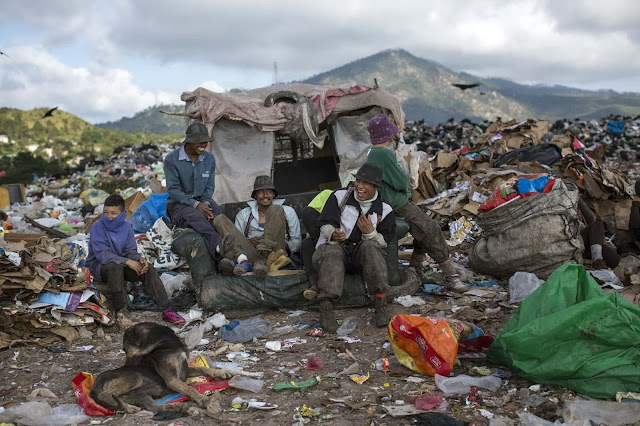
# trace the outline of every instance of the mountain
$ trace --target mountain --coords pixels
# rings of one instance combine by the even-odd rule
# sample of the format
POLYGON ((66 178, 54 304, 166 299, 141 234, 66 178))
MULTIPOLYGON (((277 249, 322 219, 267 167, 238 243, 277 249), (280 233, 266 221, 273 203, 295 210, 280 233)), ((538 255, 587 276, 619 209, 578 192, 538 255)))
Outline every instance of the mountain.
POLYGON ((325 85, 345 85, 362 84, 373 85, 376 77, 380 87, 401 98, 407 120, 425 119, 429 123, 440 123, 454 116, 457 120, 467 117, 473 120, 493 120, 497 117, 522 119, 531 118, 552 120, 579 117, 584 119, 599 118, 611 114, 640 115, 640 94, 620 94, 613 91, 589 91, 560 86, 528 86, 497 78, 480 78, 467 73, 457 73, 435 62, 417 57, 402 49, 385 51, 352 62, 327 72, 319 74, 303 81, 307 83, 325 85), (455 83, 481 83, 479 87, 463 91, 451 85, 455 83))
POLYGON ((186 127, 184 118, 179 116, 174 116, 161 113, 160 111, 175 113, 180 113, 184 112, 184 105, 159 105, 150 107, 130 117, 124 117, 119 120, 104 123, 96 124, 97 127, 115 130, 123 130, 130 133, 135 133, 139 131, 157 134, 170 134, 183 135, 186 127))
MULTIPOLYGON (((590 91, 562 86, 524 85, 500 78, 480 78, 467 73, 458 73, 436 62, 416 57, 403 49, 387 50, 306 79, 304 83, 327 85, 347 85, 364 84, 373 86, 375 77, 381 87, 400 98, 408 121, 423 119, 433 124, 445 121, 452 117, 456 119, 469 118, 476 121, 488 120, 493 121, 497 117, 522 119, 529 118, 554 120, 564 118, 598 119, 611 114, 640 115, 640 94, 628 93, 618 93, 614 91, 590 91), (455 83, 480 83, 480 86, 463 91, 451 85, 455 83)), ((145 131, 157 134, 170 134, 183 135, 185 124, 183 117, 163 114, 158 111, 183 112, 183 105, 160 105, 145 109, 131 117, 96 125, 102 128, 123 130, 130 133, 145 131)))

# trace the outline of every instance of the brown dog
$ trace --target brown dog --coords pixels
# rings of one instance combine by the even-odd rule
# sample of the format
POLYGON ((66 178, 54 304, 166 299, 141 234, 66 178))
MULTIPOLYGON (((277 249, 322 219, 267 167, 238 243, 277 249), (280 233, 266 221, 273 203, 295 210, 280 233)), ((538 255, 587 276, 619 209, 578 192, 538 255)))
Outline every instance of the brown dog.
POLYGON ((204 376, 216 379, 226 379, 232 376, 227 370, 202 367, 189 367, 187 362, 189 353, 188 349, 169 327, 150 322, 143 322, 135 325, 125 331, 123 339, 123 348, 126 354, 125 366, 99 374, 90 396, 97 402, 107 408, 124 411, 128 413, 139 411, 139 406, 153 412, 162 411, 185 411, 185 404, 157 405, 153 399, 166 395, 170 390, 187 395, 201 407, 205 407, 209 399, 185 383, 186 377, 204 376))

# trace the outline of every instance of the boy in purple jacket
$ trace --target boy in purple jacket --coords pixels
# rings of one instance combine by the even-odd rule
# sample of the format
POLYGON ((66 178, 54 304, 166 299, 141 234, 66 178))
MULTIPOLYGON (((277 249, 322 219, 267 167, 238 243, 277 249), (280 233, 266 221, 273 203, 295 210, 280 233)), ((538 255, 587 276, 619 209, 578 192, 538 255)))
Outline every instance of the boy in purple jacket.
POLYGON ((115 313, 121 312, 126 305, 126 293, 124 287, 124 281, 143 282, 146 293, 150 295, 158 307, 163 310, 163 317, 178 316, 169 310, 170 302, 162 282, 153 266, 138 252, 133 229, 131 223, 126 221, 126 215, 124 199, 119 194, 112 194, 105 200, 103 215, 101 219, 95 222, 91 228, 89 246, 89 254, 86 262, 94 278, 97 288, 104 292, 111 309, 115 313))

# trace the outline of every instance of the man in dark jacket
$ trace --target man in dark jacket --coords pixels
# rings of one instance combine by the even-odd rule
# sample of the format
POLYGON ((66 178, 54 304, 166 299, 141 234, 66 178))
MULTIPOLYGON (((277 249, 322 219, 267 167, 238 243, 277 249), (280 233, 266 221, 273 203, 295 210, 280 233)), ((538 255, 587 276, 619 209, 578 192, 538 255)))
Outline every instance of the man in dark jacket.
POLYGON ((320 225, 320 234, 313 258, 313 264, 318 274, 318 298, 320 302, 320 321, 326 332, 333 333, 338 329, 333 311, 332 300, 341 297, 346 271, 361 273, 370 293, 375 296, 375 322, 378 327, 386 327, 390 319, 386 311, 385 299, 388 286, 388 275, 384 249, 395 234, 395 220, 391 206, 383 201, 378 191, 382 184, 382 168, 372 163, 364 163, 357 173, 355 187, 336 190, 326 202, 318 221, 320 225))
POLYGON ((230 264, 232 269, 235 262, 235 253, 230 253, 233 249, 233 233, 226 237, 224 242, 213 226, 213 218, 222 214, 222 208, 212 199, 215 187, 215 158, 212 153, 205 150, 212 139, 204 123, 192 123, 187 129, 185 138, 181 146, 167 155, 164 161, 164 167, 167 189, 169 196, 167 203, 167 213, 173 225, 183 228, 190 228, 203 236, 210 255, 217 260, 226 259, 226 263, 230 264))

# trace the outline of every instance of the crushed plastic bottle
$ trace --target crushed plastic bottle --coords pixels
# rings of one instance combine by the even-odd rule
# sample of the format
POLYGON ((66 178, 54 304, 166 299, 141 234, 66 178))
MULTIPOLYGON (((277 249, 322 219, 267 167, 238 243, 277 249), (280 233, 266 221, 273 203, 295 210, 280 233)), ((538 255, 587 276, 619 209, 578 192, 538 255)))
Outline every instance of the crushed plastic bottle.
POLYGON ((288 334, 294 331, 294 326, 290 325, 284 325, 286 326, 277 327, 273 329, 271 334, 275 336, 279 336, 283 335, 288 334))
POLYGON ((466 375, 461 375, 454 377, 447 377, 436 374, 435 378, 435 382, 439 389, 445 394, 468 394, 472 387, 483 388, 494 392, 502 385, 502 381, 497 377, 492 376, 474 377, 466 375))
POLYGON ((232 377, 229 381, 229 386, 239 389, 245 390, 256 393, 259 393, 264 385, 264 381, 243 376, 237 375, 232 377))
POLYGON ((351 333, 356 329, 357 325, 357 318, 352 316, 348 316, 350 317, 345 318, 343 322, 337 330, 336 333, 340 336, 342 336, 347 335, 351 333))

